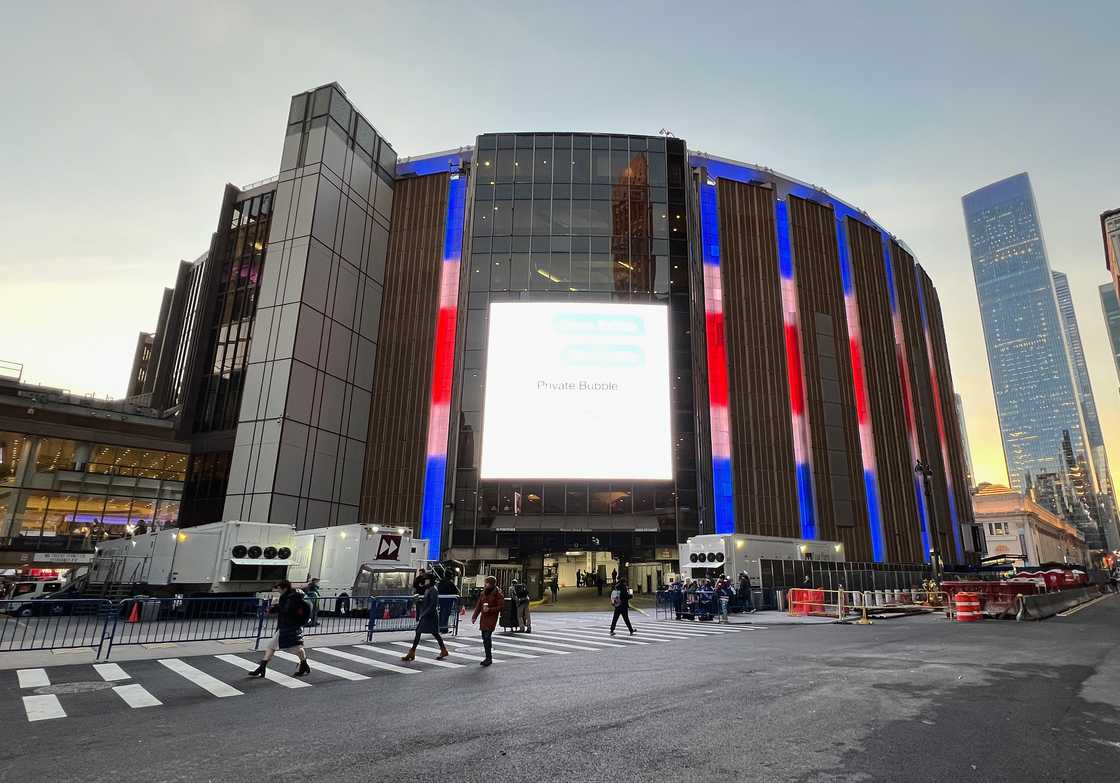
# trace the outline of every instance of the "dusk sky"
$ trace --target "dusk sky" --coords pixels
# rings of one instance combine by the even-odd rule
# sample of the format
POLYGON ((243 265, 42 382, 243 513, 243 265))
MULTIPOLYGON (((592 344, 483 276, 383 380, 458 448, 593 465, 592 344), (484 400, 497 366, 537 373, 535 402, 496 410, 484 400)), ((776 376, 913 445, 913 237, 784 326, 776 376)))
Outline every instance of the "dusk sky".
POLYGON ((1119 3, 937 2, 660 4, 644 3, 365 3, 356 11, 337 3, 10 3, 0 35, 0 66, 5 74, 0 205, 5 218, 0 257, 4 308, 0 317, 0 359, 24 364, 24 380, 100 395, 123 395, 137 332, 154 328, 162 289, 172 284, 179 259, 193 259, 207 249, 226 182, 244 184, 276 175, 290 95, 335 80, 402 156, 469 145, 481 131, 560 130, 654 133, 666 127, 693 149, 761 164, 819 186, 862 208, 908 244, 933 278, 944 306, 955 387, 962 396, 978 480, 1006 481, 960 201, 962 194, 1020 171, 1031 174, 1052 267, 1068 273, 1114 472, 1120 464, 1120 402, 1096 287, 1106 280, 1098 214, 1120 205, 1119 3))

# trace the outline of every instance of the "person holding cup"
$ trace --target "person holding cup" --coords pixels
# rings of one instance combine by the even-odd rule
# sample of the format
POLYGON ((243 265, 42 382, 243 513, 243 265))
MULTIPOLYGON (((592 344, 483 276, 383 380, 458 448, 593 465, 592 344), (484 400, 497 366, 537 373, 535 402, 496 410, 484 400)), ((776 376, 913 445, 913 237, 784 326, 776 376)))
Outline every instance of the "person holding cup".
POLYGON ((481 617, 479 624, 482 636, 485 657, 480 663, 483 667, 492 665, 492 634, 496 627, 500 613, 504 603, 504 595, 497 586, 496 579, 492 576, 487 576, 484 581, 484 589, 479 595, 471 620, 472 624, 481 617))

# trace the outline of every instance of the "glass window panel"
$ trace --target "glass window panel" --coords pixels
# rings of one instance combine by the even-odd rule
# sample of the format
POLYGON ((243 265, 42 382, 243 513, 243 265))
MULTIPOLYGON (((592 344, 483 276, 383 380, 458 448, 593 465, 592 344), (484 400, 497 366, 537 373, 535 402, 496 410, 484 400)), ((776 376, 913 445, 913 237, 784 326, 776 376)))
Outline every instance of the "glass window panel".
POLYGON ((591 180, 591 154, 589 150, 583 149, 576 149, 572 151, 570 159, 570 177, 563 181, 570 181, 574 183, 589 183, 591 180))
POLYGON ((533 212, 532 202, 527 200, 518 200, 513 202, 513 226, 512 233, 515 235, 528 236, 531 232, 531 228, 533 212))
POLYGON ((592 235, 607 235, 611 234, 612 216, 611 202, 607 201, 591 201, 589 204, 589 230, 592 235))
POLYGON ((36 472, 74 471, 76 463, 77 445, 75 441, 66 439, 46 438, 40 442, 36 458, 36 472))
POLYGON ((534 155, 534 162, 533 181, 539 183, 547 183, 551 180, 553 165, 553 157, 551 145, 543 145, 539 140, 534 155))
POLYGON ((543 509, 545 514, 563 514, 565 507, 565 488, 564 484, 545 483, 543 486, 543 509))
POLYGON ((609 152, 605 150, 594 150, 592 153, 592 182, 598 184, 613 184, 611 173, 610 158, 609 152))
POLYGON ((519 508, 520 514, 525 515, 539 515, 542 511, 543 506, 542 501, 542 486, 538 483, 526 483, 521 485, 520 490, 520 499, 519 508))
POLYGON ((648 154, 649 176, 649 182, 651 186, 658 187, 667 187, 666 163, 664 153, 649 152, 648 154))
POLYGON ((566 492, 566 511, 569 515, 586 514, 588 511, 588 495, 587 486, 582 484, 568 484, 566 492))
POLYGON ((25 457, 28 441, 26 436, 16 432, 2 431, 0 435, 0 486, 6 485, 10 486, 15 484, 19 465, 25 457))
POLYGON ((593 514, 606 514, 610 512, 611 498, 611 494, 608 485, 602 484, 594 483, 589 485, 589 512, 593 514))
POLYGON ((500 183, 505 183, 512 182, 513 178, 514 160, 514 149, 499 149, 496 156, 496 181, 500 183))
POLYGON ((38 537, 42 536, 43 523, 47 508, 48 500, 48 495, 23 492, 19 495, 16 505, 10 532, 13 537, 38 537))
POLYGON ((571 202, 554 200, 552 204, 552 211, 551 234, 566 234, 570 233, 571 225, 571 202))
POLYGON ((510 260, 508 254, 495 254, 492 259, 490 286, 490 290, 495 291, 501 291, 508 290, 510 286, 510 260))
POLYGON ((68 535, 70 531, 70 522, 73 518, 76 510, 78 499, 76 495, 59 493, 49 496, 43 531, 43 536, 57 536, 68 535))
POLYGON ((530 257, 528 253, 516 253, 511 255, 510 282, 509 287, 511 291, 523 291, 528 289, 530 272, 530 257))
POLYGON ((471 258, 470 269, 469 291, 484 291, 489 289, 490 279, 490 258, 489 254, 473 254, 471 258))
POLYGON ((633 509, 632 500, 632 488, 628 485, 612 485, 610 493, 610 513, 615 514, 627 514, 632 513, 633 509))
POLYGON ((590 263, 588 254, 584 253, 577 253, 573 252, 571 259, 571 274, 570 287, 578 291, 584 291, 589 289, 590 285, 590 263))
POLYGON ((524 149, 520 148, 515 151, 514 164, 514 173, 515 181, 520 182, 529 182, 533 181, 533 153, 532 149, 524 149))
POLYGON ((532 204, 532 233, 536 235, 546 235, 550 233, 551 207, 551 201, 546 198, 542 200, 534 200, 532 204))

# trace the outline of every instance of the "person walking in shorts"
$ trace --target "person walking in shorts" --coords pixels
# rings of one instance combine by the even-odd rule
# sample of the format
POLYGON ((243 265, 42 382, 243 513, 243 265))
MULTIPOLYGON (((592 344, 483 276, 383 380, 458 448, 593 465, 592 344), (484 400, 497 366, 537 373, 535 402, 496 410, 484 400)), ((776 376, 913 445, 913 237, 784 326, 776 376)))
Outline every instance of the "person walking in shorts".
POLYGON ((305 676, 311 672, 303 644, 302 627, 310 621, 313 607, 301 591, 294 588, 289 580, 283 580, 275 586, 281 591, 281 595, 275 607, 270 610, 275 612, 277 619, 277 630, 266 646, 264 655, 258 667, 248 674, 252 677, 265 678, 268 665, 278 649, 293 649, 299 660, 299 666, 294 676, 305 676))
POLYGON ((504 597, 493 576, 487 576, 484 581, 484 590, 480 593, 473 612, 471 622, 478 620, 483 642, 485 656, 479 665, 486 666, 492 665, 492 636, 497 624, 504 602, 504 597))

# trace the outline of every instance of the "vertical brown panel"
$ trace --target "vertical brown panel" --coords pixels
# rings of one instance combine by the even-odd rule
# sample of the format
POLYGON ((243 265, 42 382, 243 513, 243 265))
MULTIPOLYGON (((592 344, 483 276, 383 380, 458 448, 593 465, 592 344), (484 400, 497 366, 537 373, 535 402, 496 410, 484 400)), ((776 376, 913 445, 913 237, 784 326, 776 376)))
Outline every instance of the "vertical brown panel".
POLYGON ((448 174, 399 179, 394 190, 393 219, 386 259, 385 285, 360 508, 361 520, 419 529, 422 486, 426 460, 432 359, 438 310, 441 260, 449 178, 448 174))
POLYGON ((945 336, 943 319, 938 295, 928 275, 919 267, 925 291, 931 341, 933 345, 934 359, 939 381, 940 404, 943 418, 958 521, 962 525, 961 534, 966 556, 969 551, 971 530, 962 526, 974 523, 970 491, 967 483, 960 427, 954 397, 954 389, 945 336))
POLYGON ((854 283, 859 313, 869 412, 873 431, 882 521, 887 545, 887 561, 919 564, 924 558, 921 540, 901 381, 899 377, 889 295, 880 232, 848 217, 847 224, 854 283))
POLYGON ((819 204, 790 195, 789 199, 794 263, 798 293, 808 417, 812 444, 813 480, 819 538, 843 542, 848 560, 865 561, 872 560, 850 355, 833 210, 819 204))
POLYGON ((772 189, 720 179, 718 192, 720 224, 722 289, 728 360, 733 485, 737 533, 792 537, 799 536, 796 483, 780 285, 774 223, 774 193, 772 189))
POLYGON ((929 370, 929 362, 918 297, 914 260, 906 250, 892 240, 891 247, 900 312, 902 317, 911 381, 915 420, 922 460, 932 469, 932 478, 931 539, 936 535, 938 551, 947 564, 956 561, 951 529, 944 470, 941 454, 929 370))

